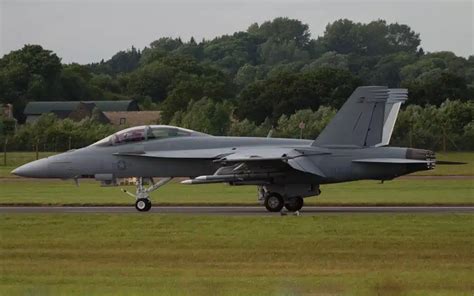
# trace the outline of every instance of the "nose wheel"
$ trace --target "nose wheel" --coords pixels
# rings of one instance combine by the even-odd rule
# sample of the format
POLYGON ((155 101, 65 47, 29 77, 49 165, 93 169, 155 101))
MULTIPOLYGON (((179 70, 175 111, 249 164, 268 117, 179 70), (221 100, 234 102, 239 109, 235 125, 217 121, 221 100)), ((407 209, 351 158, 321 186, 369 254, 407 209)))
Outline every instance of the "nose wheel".
POLYGON ((152 205, 151 201, 147 198, 138 198, 135 203, 135 207, 138 211, 143 212, 149 211, 151 209, 152 205))
POLYGON ((136 194, 131 193, 124 189, 122 189, 123 192, 135 198, 136 199, 135 206, 136 209, 141 212, 145 212, 151 210, 152 204, 149 198, 149 193, 150 193, 156 190, 167 183, 172 179, 171 177, 162 179, 155 183, 151 177, 149 179, 152 185, 147 188, 144 186, 143 177, 139 177, 137 181, 136 188, 136 194))

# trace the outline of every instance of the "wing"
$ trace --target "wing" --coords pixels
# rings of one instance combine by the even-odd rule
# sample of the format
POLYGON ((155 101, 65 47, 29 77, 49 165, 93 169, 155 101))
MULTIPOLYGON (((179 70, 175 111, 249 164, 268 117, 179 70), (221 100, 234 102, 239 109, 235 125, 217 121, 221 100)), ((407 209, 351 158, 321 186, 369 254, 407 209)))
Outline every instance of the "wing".
POLYGON ((315 149, 307 150, 294 148, 263 146, 254 146, 250 147, 241 147, 235 148, 231 147, 210 149, 177 150, 143 152, 119 152, 114 154, 119 156, 179 159, 207 159, 214 162, 218 168, 213 175, 204 176, 200 176, 190 180, 183 181, 184 184, 196 184, 226 182, 253 182, 258 183, 279 176, 285 175, 290 170, 294 170, 319 176, 325 177, 324 173, 314 164, 308 156, 328 153, 315 149))
POLYGON ((313 174, 321 177, 325 177, 324 173, 312 162, 308 156, 322 153, 313 151, 309 152, 291 148, 259 147, 243 148, 233 153, 220 157, 213 161, 220 166, 213 175, 204 176, 200 176, 190 180, 186 180, 181 183, 186 184, 199 184, 225 182, 230 182, 236 184, 260 184, 272 178, 284 175, 290 170, 313 174))

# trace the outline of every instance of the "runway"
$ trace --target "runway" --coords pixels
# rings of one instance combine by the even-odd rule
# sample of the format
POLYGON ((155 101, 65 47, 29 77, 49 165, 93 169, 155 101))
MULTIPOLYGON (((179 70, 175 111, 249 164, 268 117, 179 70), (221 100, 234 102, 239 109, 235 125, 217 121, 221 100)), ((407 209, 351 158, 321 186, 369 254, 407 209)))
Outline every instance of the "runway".
MULTIPOLYGON (((155 206, 148 212, 140 213, 132 206, 128 207, 120 206, 92 206, 88 207, 70 206, 6 206, 0 207, 0 214, 9 214, 16 213, 20 214, 28 213, 32 214, 41 213, 59 214, 66 213, 104 213, 125 214, 130 213, 146 215, 153 214, 174 214, 207 215, 256 216, 286 215, 292 215, 295 213, 289 213, 285 212, 279 213, 273 213, 267 212, 263 206, 260 207, 248 206, 155 206)), ((393 214, 400 213, 474 213, 474 206, 326 206, 322 207, 310 206, 306 206, 300 211, 300 215, 335 214, 377 213, 393 214)))

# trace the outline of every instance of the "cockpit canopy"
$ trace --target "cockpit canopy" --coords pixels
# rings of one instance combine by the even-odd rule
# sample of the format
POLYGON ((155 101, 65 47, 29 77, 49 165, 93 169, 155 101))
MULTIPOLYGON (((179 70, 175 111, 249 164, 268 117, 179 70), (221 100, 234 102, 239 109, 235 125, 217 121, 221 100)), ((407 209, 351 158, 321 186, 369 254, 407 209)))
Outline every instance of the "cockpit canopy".
POLYGON ((112 146, 135 142, 139 142, 153 140, 169 138, 176 137, 199 136, 210 136, 207 134, 198 132, 191 130, 178 127, 163 125, 149 125, 145 126, 141 126, 133 127, 122 130, 99 141, 90 146, 112 146))

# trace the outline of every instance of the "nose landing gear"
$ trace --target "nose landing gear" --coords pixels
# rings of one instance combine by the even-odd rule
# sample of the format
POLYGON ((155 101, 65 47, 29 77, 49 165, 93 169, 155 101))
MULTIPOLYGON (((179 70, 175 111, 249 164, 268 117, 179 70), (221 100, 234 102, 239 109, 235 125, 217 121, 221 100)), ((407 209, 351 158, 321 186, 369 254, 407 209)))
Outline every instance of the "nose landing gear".
POLYGON ((153 178, 149 178, 152 185, 147 188, 144 185, 144 177, 139 177, 136 184, 136 194, 131 193, 124 189, 122 189, 123 192, 131 196, 136 198, 135 207, 138 211, 143 212, 149 211, 151 209, 152 205, 149 194, 169 182, 172 178, 170 177, 162 179, 155 184, 153 178))

